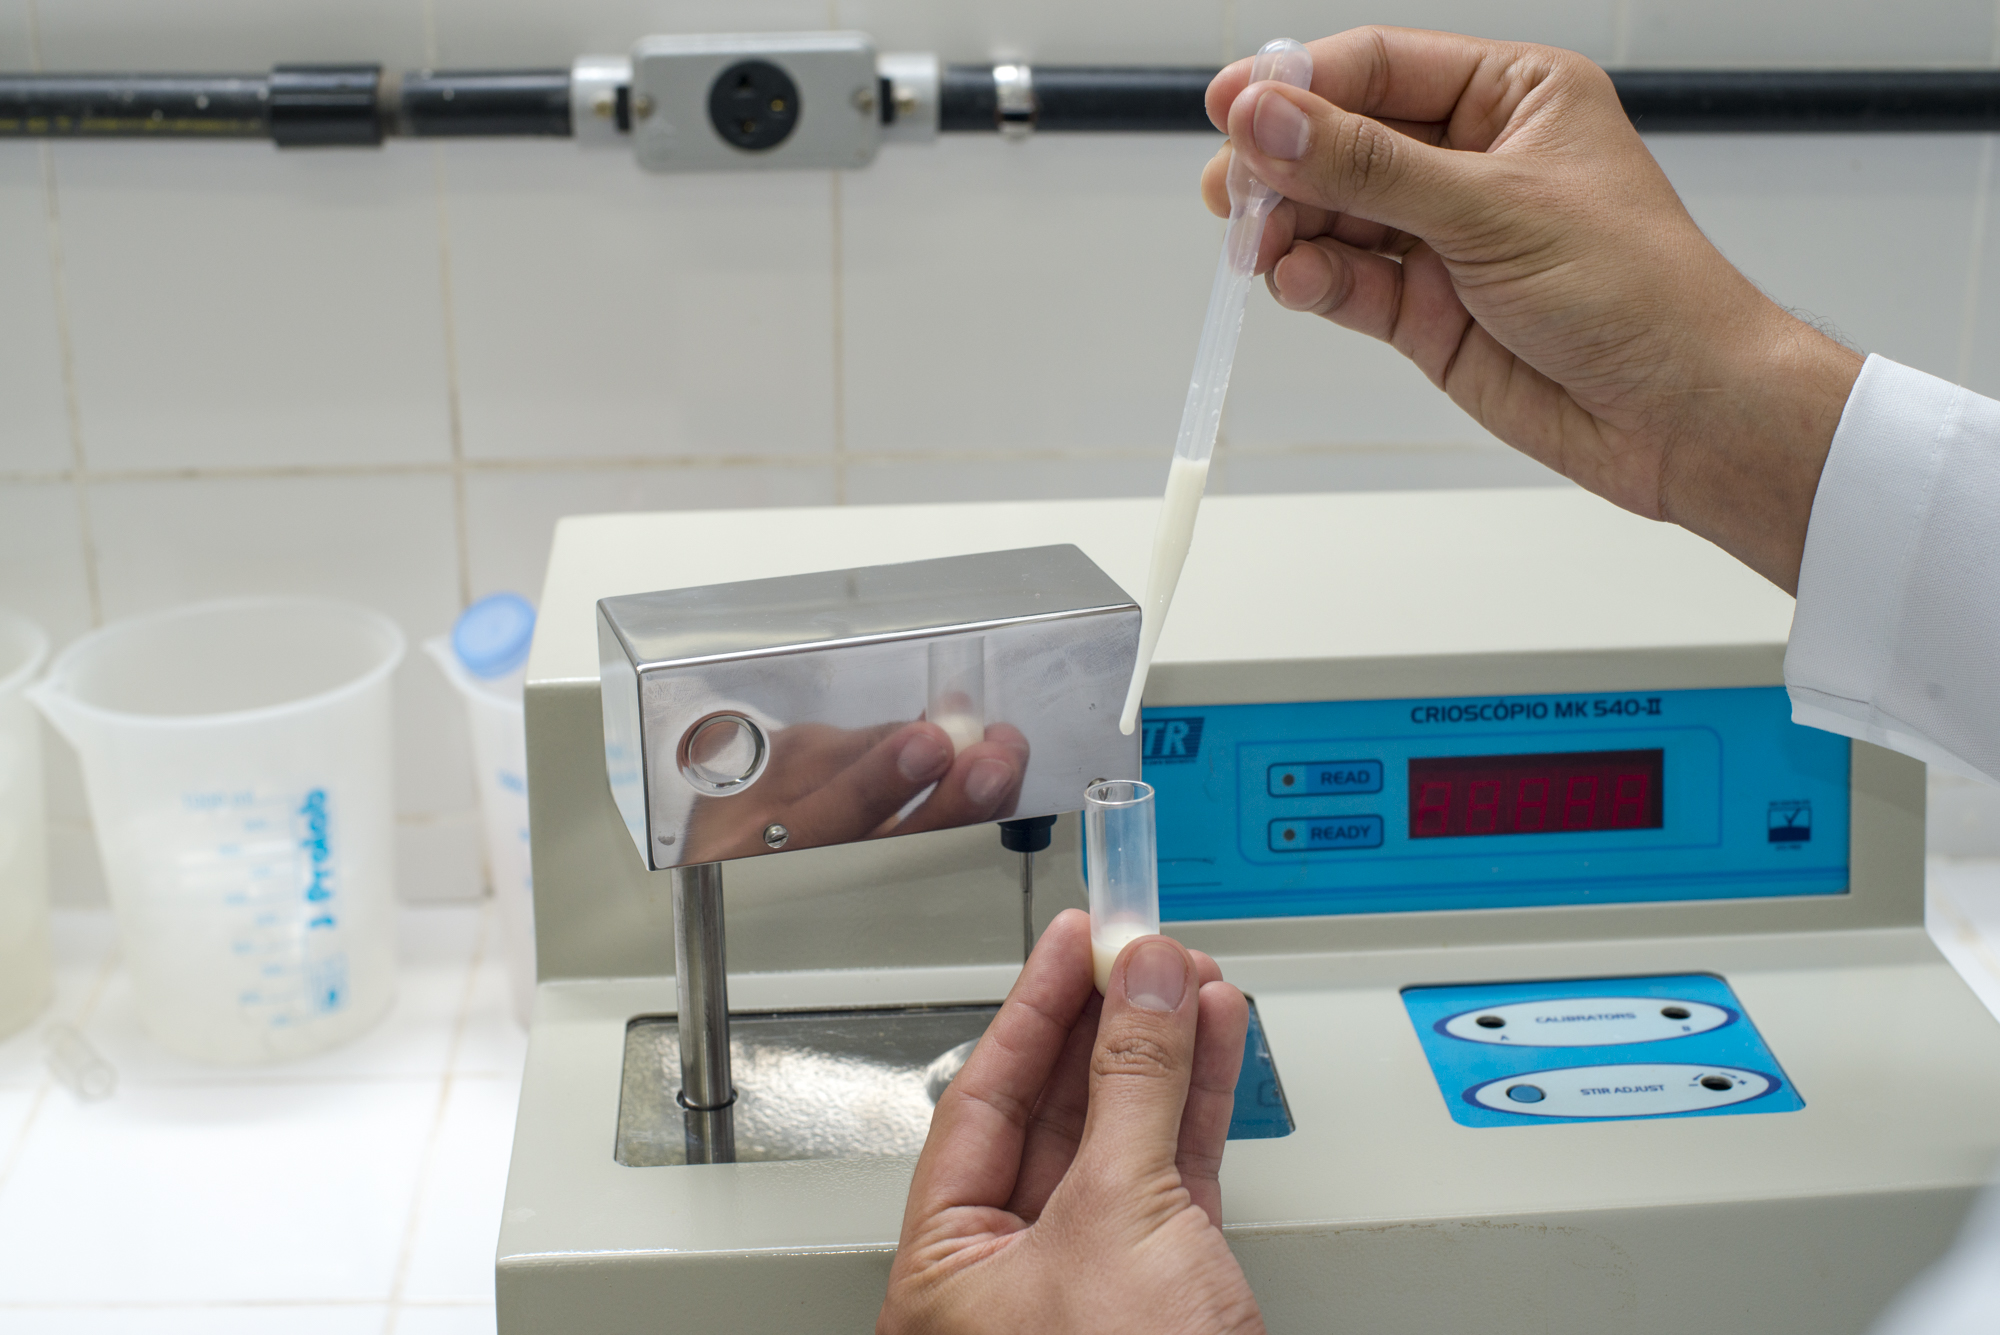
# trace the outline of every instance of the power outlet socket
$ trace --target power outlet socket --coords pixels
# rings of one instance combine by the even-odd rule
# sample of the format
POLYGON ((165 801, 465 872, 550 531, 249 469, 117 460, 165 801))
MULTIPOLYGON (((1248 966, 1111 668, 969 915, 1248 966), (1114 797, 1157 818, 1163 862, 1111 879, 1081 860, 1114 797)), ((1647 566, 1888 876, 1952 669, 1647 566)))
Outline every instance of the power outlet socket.
POLYGON ((635 46, 632 58, 631 117, 634 147, 640 166, 656 171, 682 171, 859 168, 871 163, 882 139, 877 58, 872 41, 864 33, 705 34, 647 37, 635 46))

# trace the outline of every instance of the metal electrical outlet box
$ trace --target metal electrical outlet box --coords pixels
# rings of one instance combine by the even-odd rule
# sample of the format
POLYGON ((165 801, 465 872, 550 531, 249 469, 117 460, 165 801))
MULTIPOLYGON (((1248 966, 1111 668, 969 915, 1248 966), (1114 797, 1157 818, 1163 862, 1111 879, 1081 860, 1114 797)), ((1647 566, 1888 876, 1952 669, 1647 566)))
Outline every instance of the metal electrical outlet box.
POLYGON ((880 87, 875 47, 864 33, 696 34, 647 37, 633 51, 630 118, 639 165, 654 171, 858 168, 872 162, 882 138, 880 87))

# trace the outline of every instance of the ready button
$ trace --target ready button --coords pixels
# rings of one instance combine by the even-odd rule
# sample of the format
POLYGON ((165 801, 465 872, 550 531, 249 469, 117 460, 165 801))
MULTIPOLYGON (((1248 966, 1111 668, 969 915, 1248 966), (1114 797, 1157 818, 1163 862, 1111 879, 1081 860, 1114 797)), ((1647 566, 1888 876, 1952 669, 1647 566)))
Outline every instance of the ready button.
POLYGON ((1377 759, 1277 764, 1269 767, 1267 785, 1268 794, 1275 797, 1341 794, 1364 794, 1381 792, 1383 784, 1383 763, 1377 759))
POLYGON ((1273 852, 1341 851, 1379 848, 1383 841, 1383 820, 1377 815, 1348 815, 1313 818, 1284 819, 1272 821, 1269 827, 1269 846, 1273 852))

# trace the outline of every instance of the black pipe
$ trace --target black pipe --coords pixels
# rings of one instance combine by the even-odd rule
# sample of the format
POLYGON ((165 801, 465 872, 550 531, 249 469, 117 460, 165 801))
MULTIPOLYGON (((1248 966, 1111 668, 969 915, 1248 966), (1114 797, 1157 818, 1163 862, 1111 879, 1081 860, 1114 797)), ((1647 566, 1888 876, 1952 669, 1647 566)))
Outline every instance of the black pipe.
POLYGON ((572 136, 569 70, 548 70, 473 72, 418 72, 403 76, 399 99, 401 132, 421 137, 482 136, 572 136))
POLYGON ((1612 78, 1628 115, 1642 132, 1988 132, 2000 130, 2000 70, 1849 71, 1755 70, 1727 71, 1635 70, 1612 71, 1612 78))
MULTIPOLYGON (((1205 91, 1217 70, 1204 67, 1035 66, 1031 67, 1035 112, 1033 123, 1036 132, 1214 132, 1205 111, 1205 91)), ((992 65, 949 65, 943 70, 940 94, 940 130, 947 132, 993 131, 998 128, 998 105, 992 65)))
POLYGON ((1033 68, 1033 89, 1038 106, 1037 127, 1038 131, 1215 133, 1205 109, 1205 92, 1216 71, 1207 68, 1050 66, 1033 68))
POLYGON ((261 75, 136 75, 114 74, 0 75, 0 137, 64 137, 263 138, 269 134, 268 79, 261 75))
MULTIPOLYGON (((2000 70, 1621 70, 1610 73, 1628 115, 1642 131, 1702 133, 1751 132, 1865 133, 1870 132, 2000 132, 2000 70)), ((1214 70, 1187 68, 1033 66, 1037 131, 1214 132, 1204 110, 1204 93, 1214 70)), ((943 72, 941 131, 991 131, 997 127, 997 100, 990 66, 953 65, 943 72)))
POLYGON ((991 65, 948 65, 942 69, 939 102, 939 128, 941 132, 960 132, 995 131, 999 124, 997 92, 991 65))
MULTIPOLYGON (((570 136, 569 75, 563 70, 415 73, 385 80, 377 66, 281 66, 268 75, 0 74, 0 137, 271 138, 282 146, 379 144, 384 136, 570 136)), ((2000 132, 2000 69, 1957 70, 1621 70, 1611 74, 1628 114, 1644 132, 2000 132)), ((1210 69, 1175 67, 1032 66, 1033 126, 1038 132, 1213 133, 1202 103, 1210 69)), ((946 132, 994 132, 1000 124, 991 65, 951 65, 941 72, 940 129, 946 132)))

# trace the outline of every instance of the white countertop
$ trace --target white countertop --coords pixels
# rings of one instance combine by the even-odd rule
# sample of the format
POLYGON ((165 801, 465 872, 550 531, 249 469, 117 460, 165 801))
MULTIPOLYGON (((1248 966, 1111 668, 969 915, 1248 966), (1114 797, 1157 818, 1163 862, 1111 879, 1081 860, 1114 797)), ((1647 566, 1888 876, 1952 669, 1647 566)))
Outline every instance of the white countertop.
MULTIPOLYGON (((493 1332, 492 1266, 525 1040, 511 1017, 489 910, 442 906, 401 912, 402 988, 392 1015, 355 1044, 311 1060, 264 1068, 213 1069, 170 1056, 142 1035, 108 912, 57 913, 58 998, 44 1018, 0 1045, 0 1327, 15 1335, 482 1335, 493 1332), (41 1029, 57 1018, 74 1022, 120 1075, 115 1096, 84 1104, 45 1074, 41 1029)), ((1929 872, 1931 935, 1995 1014, 2000 1017, 2000 862, 1933 859, 1929 872)))
POLYGON ((493 1259, 526 1038, 512 1017, 490 909, 456 905, 401 910, 399 999, 384 1022, 350 1045, 308 1060, 264 1067, 214 1068, 174 1057, 143 1035, 108 911, 56 913, 57 996, 50 1011, 0 1046, 0 1329, 17 1335, 489 1335, 493 1330, 493 1259), (114 1097, 85 1104, 46 1075, 42 1030, 55 1019, 73 1022, 119 1074, 114 1097))

